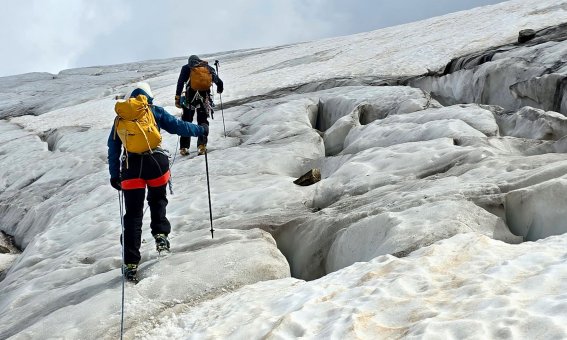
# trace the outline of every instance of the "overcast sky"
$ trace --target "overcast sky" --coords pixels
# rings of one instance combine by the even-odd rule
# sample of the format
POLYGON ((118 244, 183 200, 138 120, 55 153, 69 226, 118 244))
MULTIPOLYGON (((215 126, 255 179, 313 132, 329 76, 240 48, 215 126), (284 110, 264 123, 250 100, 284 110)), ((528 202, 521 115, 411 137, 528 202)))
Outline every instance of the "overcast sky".
POLYGON ((228 0, 206 1, 163 0, 3 0, 0 15, 3 48, 0 57, 0 76, 37 71, 56 73, 63 69, 183 56, 245 48, 269 46, 364 32, 423 19, 448 13, 501 2, 504 0, 228 0))

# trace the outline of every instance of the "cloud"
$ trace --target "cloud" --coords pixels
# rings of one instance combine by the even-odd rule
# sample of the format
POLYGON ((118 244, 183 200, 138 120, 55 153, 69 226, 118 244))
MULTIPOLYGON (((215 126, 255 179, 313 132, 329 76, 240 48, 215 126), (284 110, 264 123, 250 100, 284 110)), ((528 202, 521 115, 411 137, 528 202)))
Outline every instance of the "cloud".
POLYGON ((102 55, 93 49, 84 50, 77 63, 84 65, 91 65, 99 60, 103 63, 112 63, 181 56, 272 45, 282 44, 312 39, 330 34, 333 30, 333 25, 328 20, 312 13, 309 5, 301 5, 301 1, 279 0, 266 1, 260 0, 242 0, 238 1, 220 0, 212 3, 204 2, 185 2, 169 0, 156 1, 142 0, 130 5, 129 11, 139 11, 142 7, 146 15, 136 15, 126 22, 121 23, 114 34, 99 35, 93 45, 101 50, 114 52, 102 55))
POLYGON ((340 0, 219 0, 212 2, 172 0, 96 0, 30 0, 5 4, 0 18, 5 33, 4 52, 0 57, 0 76, 33 71, 57 72, 62 69, 78 67, 122 63, 255 47, 272 46, 368 31, 422 19, 451 12, 500 2, 504 0, 404 0, 390 1, 356 0, 348 1, 340 0))
POLYGON ((78 54, 87 49, 91 48, 91 42, 96 36, 112 31, 115 25, 125 19, 121 13, 119 2, 110 0, 88 1, 62 0, 33 0, 29 1, 4 4, 0 20, 3 26, 3 43, 6 48, 0 56, 0 75, 14 74, 35 71, 41 71, 56 72, 62 69, 74 66, 74 62, 78 54))

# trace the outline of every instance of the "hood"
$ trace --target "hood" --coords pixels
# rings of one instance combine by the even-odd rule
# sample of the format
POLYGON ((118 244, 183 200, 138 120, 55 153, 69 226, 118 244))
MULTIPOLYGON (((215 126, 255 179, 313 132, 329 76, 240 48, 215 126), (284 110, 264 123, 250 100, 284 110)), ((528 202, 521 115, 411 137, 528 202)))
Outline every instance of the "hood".
POLYGON ((202 61, 197 55, 191 55, 188 60, 188 64, 191 68, 192 67, 202 61))

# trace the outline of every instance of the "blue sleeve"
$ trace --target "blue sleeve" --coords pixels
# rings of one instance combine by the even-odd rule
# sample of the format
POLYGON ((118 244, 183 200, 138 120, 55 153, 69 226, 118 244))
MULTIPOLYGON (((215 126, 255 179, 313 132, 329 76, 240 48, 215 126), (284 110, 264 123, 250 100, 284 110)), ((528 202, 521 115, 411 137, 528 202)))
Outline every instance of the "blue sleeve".
POLYGON ((108 140, 107 144, 108 148, 108 161, 110 176, 112 178, 118 178, 120 175, 120 157, 122 149, 122 143, 119 137, 114 135, 115 128, 113 124, 108 140))
POLYGON ((176 92, 176 96, 180 96, 182 91, 183 91, 183 87, 185 83, 189 78, 190 69, 188 65, 184 65, 181 69, 177 83, 176 92))
POLYGON ((198 137, 202 136, 204 132, 204 128, 198 125, 184 121, 175 117, 167 112, 166 110, 161 107, 157 106, 153 106, 154 116, 159 127, 172 134, 176 134, 180 136, 187 137, 198 137))

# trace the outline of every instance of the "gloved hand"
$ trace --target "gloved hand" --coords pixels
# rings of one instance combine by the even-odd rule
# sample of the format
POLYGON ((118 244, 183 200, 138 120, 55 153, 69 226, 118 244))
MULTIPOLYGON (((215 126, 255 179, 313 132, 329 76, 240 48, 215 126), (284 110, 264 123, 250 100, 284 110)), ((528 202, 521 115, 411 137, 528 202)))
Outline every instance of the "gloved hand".
POLYGON ((120 178, 110 178, 110 183, 113 188, 119 191, 122 190, 121 187, 121 182, 120 178))
POLYGON ((199 125, 203 128, 204 132, 203 133, 204 136, 208 136, 209 134, 209 126, 206 124, 201 124, 203 125, 199 125))
POLYGON ((177 108, 181 108, 180 101, 180 96, 176 95, 175 98, 175 105, 177 108))
POLYGON ((223 86, 223 82, 219 80, 219 83, 217 85, 217 93, 221 94, 222 93, 224 88, 223 86))

